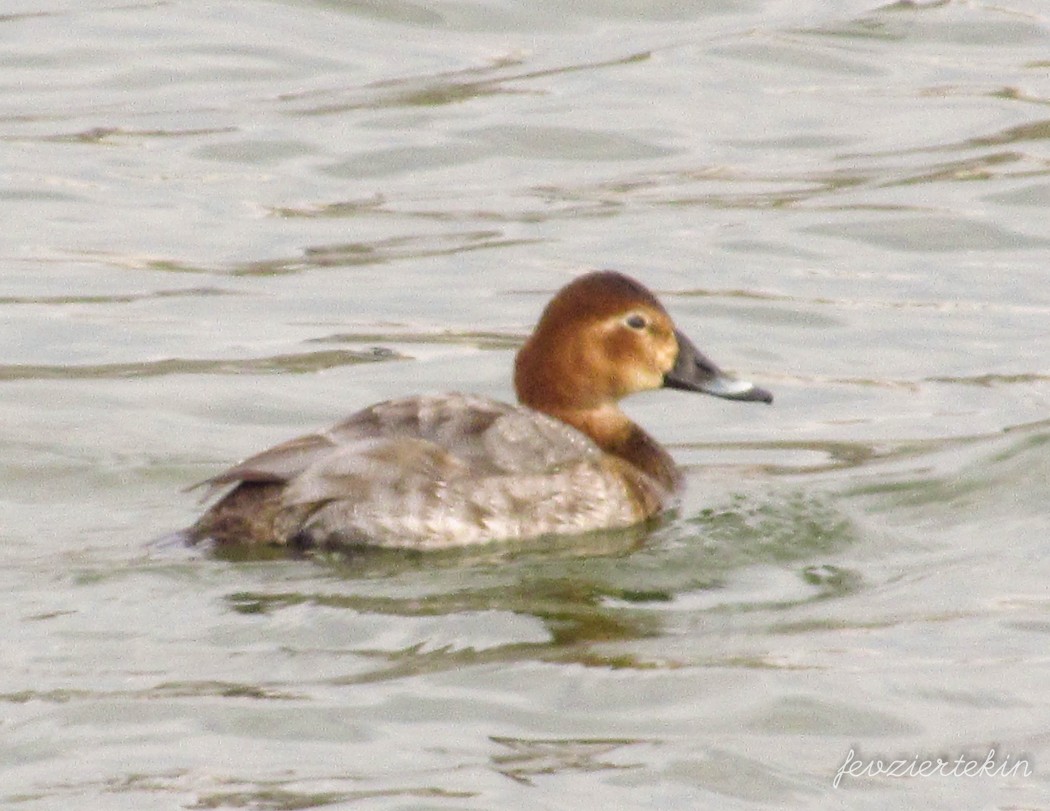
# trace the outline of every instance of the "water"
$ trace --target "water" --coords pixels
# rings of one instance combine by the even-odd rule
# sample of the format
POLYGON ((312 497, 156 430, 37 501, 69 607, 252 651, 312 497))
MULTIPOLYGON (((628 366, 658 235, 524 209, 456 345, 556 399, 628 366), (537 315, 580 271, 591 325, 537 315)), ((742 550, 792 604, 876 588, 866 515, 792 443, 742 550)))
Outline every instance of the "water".
POLYGON ((902 3, 752 0, 694 3, 72 3, 10 2, 0 15, 0 259, 1 694, 0 804, 18 809, 85 808, 1044 808, 1050 806, 1048 483, 1050 479, 1050 233, 1050 13, 1041 1, 902 3), (183 488, 253 451, 392 396, 453 388, 508 399, 511 356, 551 292, 584 268, 621 268, 659 292, 683 329, 722 364, 776 391, 772 409, 657 392, 627 406, 688 468, 682 507, 648 534, 594 535, 575 545, 403 560, 232 560, 149 546, 150 539, 191 522, 199 508, 183 488), (993 747, 1010 775, 834 778, 852 749, 863 759, 986 758, 993 747))

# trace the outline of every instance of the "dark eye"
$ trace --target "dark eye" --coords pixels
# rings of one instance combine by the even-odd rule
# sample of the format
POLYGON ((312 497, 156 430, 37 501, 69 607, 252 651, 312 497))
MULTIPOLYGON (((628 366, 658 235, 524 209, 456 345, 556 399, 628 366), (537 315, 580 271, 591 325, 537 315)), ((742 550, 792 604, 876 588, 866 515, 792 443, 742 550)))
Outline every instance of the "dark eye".
POLYGON ((641 314, 634 313, 630 315, 625 319, 625 323, 632 329, 641 331, 648 326, 648 320, 641 314))

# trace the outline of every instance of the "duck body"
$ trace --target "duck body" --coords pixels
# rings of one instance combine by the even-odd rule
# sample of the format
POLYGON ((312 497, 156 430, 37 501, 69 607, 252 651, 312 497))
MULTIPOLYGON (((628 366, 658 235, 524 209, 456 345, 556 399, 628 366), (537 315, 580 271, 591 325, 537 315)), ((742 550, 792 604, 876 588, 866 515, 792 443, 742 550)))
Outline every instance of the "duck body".
POLYGON ((430 550, 627 527, 653 517, 669 505, 681 479, 671 456, 618 408, 618 399, 636 391, 665 387, 707 392, 727 399, 772 401, 767 391, 726 377, 674 327, 664 309, 642 285, 619 273, 604 271, 581 276, 556 294, 515 361, 515 383, 520 405, 460 394, 409 397, 379 403, 359 411, 329 430, 296 438, 255 455, 201 484, 230 489, 187 531, 192 542, 209 539, 219 544, 276 544, 295 548, 369 546, 430 550))
POLYGON ((668 485, 603 452, 590 438, 563 422, 528 408, 459 393, 391 400, 368 407, 325 432, 298 438, 250 459, 210 481, 215 485, 237 484, 235 489, 202 517, 194 529, 197 536, 232 542, 256 538, 300 548, 360 545, 436 549, 471 545, 499 539, 510 540, 628 526, 655 512, 673 493, 668 485))

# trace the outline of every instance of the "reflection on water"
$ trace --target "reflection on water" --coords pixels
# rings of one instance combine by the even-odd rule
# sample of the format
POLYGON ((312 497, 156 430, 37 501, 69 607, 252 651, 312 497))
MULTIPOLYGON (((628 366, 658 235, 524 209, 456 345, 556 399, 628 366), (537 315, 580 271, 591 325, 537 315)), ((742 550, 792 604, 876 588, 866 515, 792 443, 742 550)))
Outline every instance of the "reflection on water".
MULTIPOLYGON (((595 651, 592 643, 615 643, 658 638, 665 632, 665 610, 681 595, 723 589, 735 570, 756 565, 787 566, 835 554, 857 540, 851 522, 826 501, 793 494, 773 500, 737 496, 729 504, 677 522, 664 519, 662 527, 643 526, 624 531, 595 533, 575 538, 548 538, 523 549, 519 543, 492 548, 426 554, 372 549, 310 556, 325 567, 329 584, 324 591, 292 592, 282 589, 229 593, 225 599, 232 610, 245 615, 268 615, 305 606, 346 611, 361 615, 422 618, 448 616, 533 617, 545 630, 540 641, 511 640, 478 648, 454 645, 433 650, 419 643, 387 653, 367 652, 376 661, 366 672, 336 679, 339 684, 371 682, 465 667, 527 660, 569 662, 595 667, 643 669, 685 666, 680 656, 661 662, 617 647, 606 653, 595 651), (378 583, 378 591, 358 592, 363 577, 378 583), (384 594, 384 583, 392 583, 398 595, 384 594), (457 585, 442 587, 445 578, 457 585)), ((859 576, 833 565, 809 565, 797 568, 792 586, 781 587, 767 602, 750 593, 737 605, 717 597, 711 610, 755 610, 844 596, 860 588, 859 576)), ((222 549, 214 553, 227 560, 253 561, 281 559, 277 550, 222 549)))
POLYGON ((307 248, 302 258, 254 261, 232 269, 230 273, 235 276, 263 276, 303 272, 312 269, 331 267, 345 267, 379 265, 397 261, 454 255, 469 251, 503 248, 528 244, 529 240, 504 239, 499 231, 474 231, 461 233, 448 233, 438 236, 405 237, 383 240, 376 243, 351 243, 307 248))
POLYGON ((326 350, 262 358, 218 359, 213 360, 173 358, 149 362, 64 366, 32 366, 28 365, 0 366, 0 380, 104 378, 127 378, 147 376, 169 376, 183 374, 227 374, 308 373, 349 365, 403 359, 391 349, 375 347, 369 350, 326 350))
MULTIPOLYGON (((983 439, 978 446, 980 453, 976 457, 970 456, 962 466, 945 473, 937 473, 924 464, 916 476, 905 478, 892 477, 886 481, 854 488, 854 495, 877 496, 881 510, 904 511, 908 508, 925 507, 927 514, 941 515, 949 523, 990 521, 1006 516, 1015 521, 1024 522, 1036 517, 1041 502, 1047 494, 1050 475, 1050 420, 1013 427, 999 437, 983 439)), ((915 462, 928 461, 928 454, 915 453, 915 462)))
POLYGON ((605 740, 581 739, 555 739, 551 740, 521 739, 493 736, 492 741, 506 748, 505 753, 493 755, 492 764, 500 773, 530 786, 538 776, 577 771, 593 771, 638 768, 643 764, 629 762, 631 746, 645 745, 648 741, 627 739, 605 740), (626 754, 628 762, 621 762, 618 755, 626 754))
POLYGON ((379 81, 365 87, 346 90, 327 90, 281 96, 281 100, 296 103, 309 100, 309 106, 296 108, 291 115, 322 115, 339 114, 358 109, 370 110, 418 106, 427 107, 461 103, 493 95, 544 92, 516 87, 532 81, 582 71, 593 71, 643 61, 649 57, 649 53, 639 53, 612 60, 575 64, 539 70, 520 70, 524 60, 515 56, 504 56, 482 66, 428 75, 379 81), (343 96, 344 100, 336 101, 331 98, 343 96))

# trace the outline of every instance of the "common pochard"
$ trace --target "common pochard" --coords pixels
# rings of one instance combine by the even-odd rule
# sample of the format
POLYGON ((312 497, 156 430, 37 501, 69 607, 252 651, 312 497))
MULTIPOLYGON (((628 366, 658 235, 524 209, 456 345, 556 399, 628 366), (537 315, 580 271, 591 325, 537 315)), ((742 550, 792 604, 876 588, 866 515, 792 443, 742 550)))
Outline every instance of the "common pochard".
POLYGON ((619 408, 618 400, 636 392, 664 388, 706 393, 731 400, 773 402, 768 390, 726 376, 677 329, 665 309, 645 287, 623 274, 606 270, 580 276, 561 289, 548 304, 534 330, 516 356, 513 381, 520 406, 463 394, 406 397, 369 406, 328 430, 292 439, 251 457, 201 484, 231 489, 187 531, 193 542, 211 538, 216 544, 275 544, 297 548, 367 546, 428 550, 626 527, 654 516, 667 507, 680 483, 680 474, 670 455, 619 408))

